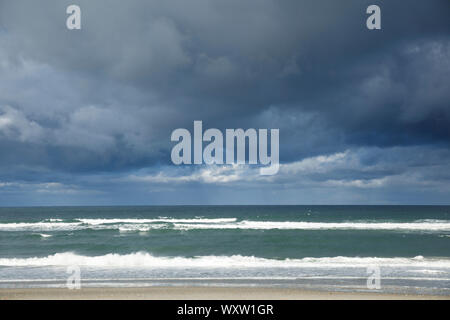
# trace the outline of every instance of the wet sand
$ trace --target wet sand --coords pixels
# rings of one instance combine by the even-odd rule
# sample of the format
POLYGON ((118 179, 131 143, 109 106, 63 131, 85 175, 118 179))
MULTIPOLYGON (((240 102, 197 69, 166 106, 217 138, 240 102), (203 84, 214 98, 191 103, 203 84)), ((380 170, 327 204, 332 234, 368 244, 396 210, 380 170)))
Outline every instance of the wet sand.
POLYGON ((77 290, 71 290, 63 288, 38 288, 16 289, 0 289, 0 300, 34 300, 38 299, 45 300, 103 300, 107 299, 120 300, 235 300, 318 300, 422 300, 426 299, 441 300, 450 300, 450 296, 415 295, 390 294, 374 292, 338 292, 310 291, 299 289, 268 288, 214 287, 141 287, 137 288, 84 288, 77 290))

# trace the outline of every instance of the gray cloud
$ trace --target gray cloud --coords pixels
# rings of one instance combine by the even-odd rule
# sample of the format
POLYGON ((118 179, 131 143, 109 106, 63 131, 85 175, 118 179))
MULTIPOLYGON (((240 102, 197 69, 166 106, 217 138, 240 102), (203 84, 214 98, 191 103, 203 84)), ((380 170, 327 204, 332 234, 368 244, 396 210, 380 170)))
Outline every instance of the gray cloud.
MULTIPOLYGON (((292 202, 294 190, 300 187, 291 180, 305 180, 320 199, 320 190, 354 190, 367 201, 366 189, 376 188, 380 202, 391 197, 379 190, 389 190, 390 186, 422 178, 447 191, 448 179, 436 171, 447 167, 450 136, 450 27, 448 20, 450 5, 447 1, 377 1, 382 8, 382 31, 370 31, 365 28, 365 10, 370 1, 229 1, 127 1, 77 1, 82 9, 82 31, 68 31, 65 27, 65 9, 72 1, 19 1, 0 1, 0 147, 5 150, 0 157, 0 183, 26 185, 30 195, 33 184, 55 183, 98 191, 106 196, 100 202, 115 198, 125 183, 129 189, 137 188, 142 197, 124 196, 121 201, 152 202, 142 181, 128 181, 124 177, 160 177, 152 182, 152 188, 170 188, 163 179, 175 185, 186 176, 185 183, 195 183, 199 193, 207 185, 222 181, 214 190, 223 190, 225 184, 246 189, 250 199, 261 199, 252 189, 267 184, 277 190, 285 189, 284 201, 292 202), (242 176, 222 177, 222 169, 208 173, 201 168, 172 168, 170 161, 170 132, 177 127, 191 128, 193 120, 203 120, 205 127, 230 128, 280 128, 280 157, 286 168, 314 159, 341 154, 357 155, 358 168, 351 168, 352 158, 345 158, 345 167, 333 166, 323 172, 313 172, 309 175, 281 175, 264 181, 247 170, 239 171, 242 176), (382 189, 375 184, 384 182, 382 189)), ((242 198, 228 189, 222 198, 239 202, 242 198)), ((344 191, 339 191, 344 202, 355 199, 344 191)), ((411 192, 418 192, 420 183, 412 183, 411 192)), ((440 200, 430 192, 424 199, 440 200)), ((8 198, 11 203, 21 202, 19 198, 8 198)), ((224 201, 210 194, 211 201, 224 201)), ((186 190, 184 200, 193 196, 186 190)))

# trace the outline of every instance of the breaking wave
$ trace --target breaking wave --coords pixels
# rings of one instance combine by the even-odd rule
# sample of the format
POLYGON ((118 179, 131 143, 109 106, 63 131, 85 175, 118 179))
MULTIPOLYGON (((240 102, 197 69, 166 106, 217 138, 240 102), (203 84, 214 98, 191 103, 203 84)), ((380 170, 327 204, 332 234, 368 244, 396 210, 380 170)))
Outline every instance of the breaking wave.
POLYGON ((38 222, 26 222, 0 223, 0 231, 61 231, 91 229, 100 230, 105 229, 125 231, 148 231, 152 229, 169 229, 182 230, 205 229, 242 229, 265 230, 275 229, 288 230, 381 230, 426 231, 430 232, 437 231, 450 231, 450 221, 446 220, 419 220, 411 222, 378 222, 374 221, 360 222, 320 222, 298 221, 259 221, 245 220, 239 221, 235 218, 215 218, 211 219, 203 218, 181 219, 162 217, 161 218, 147 219, 74 219, 69 221, 65 221, 61 219, 49 219, 38 222))
POLYGON ((80 255, 70 252, 65 252, 43 257, 21 258, 0 258, 0 266, 68 266, 72 265, 100 267, 138 267, 161 268, 295 268, 299 267, 312 268, 345 268, 366 267, 369 265, 376 265, 380 267, 406 267, 437 268, 450 268, 450 259, 436 259, 426 258, 419 256, 412 258, 348 257, 339 256, 337 257, 332 257, 293 259, 286 259, 282 260, 261 258, 252 256, 243 256, 239 255, 225 256, 170 257, 158 257, 145 252, 140 252, 122 255, 113 253, 99 256, 86 256, 80 255))

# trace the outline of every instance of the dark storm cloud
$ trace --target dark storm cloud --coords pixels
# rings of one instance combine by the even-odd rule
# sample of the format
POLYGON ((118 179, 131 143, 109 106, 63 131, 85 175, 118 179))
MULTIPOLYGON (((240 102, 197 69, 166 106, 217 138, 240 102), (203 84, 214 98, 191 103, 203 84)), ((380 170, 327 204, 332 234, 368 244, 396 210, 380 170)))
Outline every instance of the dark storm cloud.
MULTIPOLYGON (((0 147, 6 151, 0 158, 0 181, 25 181, 38 184, 43 181, 59 181, 71 186, 71 179, 85 186, 93 183, 89 176, 101 172, 112 176, 141 169, 164 170, 170 163, 170 132, 177 127, 192 128, 192 120, 203 120, 204 127, 231 128, 281 128, 280 156, 283 163, 296 163, 305 159, 368 147, 368 154, 355 153, 368 163, 383 163, 377 148, 409 147, 422 146, 430 154, 449 147, 450 137, 450 4, 447 0, 437 1, 256 1, 75 1, 82 8, 82 31, 67 31, 65 8, 74 1, 10 1, 0 0, 0 147), (365 27, 366 9, 369 4, 379 4, 382 10, 382 30, 370 31, 365 27)), ((318 181, 359 179, 368 180, 401 174, 405 170, 399 164, 368 171, 343 168, 308 178, 318 181)), ((447 165, 448 159, 438 158, 439 165, 447 165)), ((409 155, 404 154, 405 166, 410 166, 409 155)), ((105 185, 94 183, 96 189, 105 189, 105 185)))

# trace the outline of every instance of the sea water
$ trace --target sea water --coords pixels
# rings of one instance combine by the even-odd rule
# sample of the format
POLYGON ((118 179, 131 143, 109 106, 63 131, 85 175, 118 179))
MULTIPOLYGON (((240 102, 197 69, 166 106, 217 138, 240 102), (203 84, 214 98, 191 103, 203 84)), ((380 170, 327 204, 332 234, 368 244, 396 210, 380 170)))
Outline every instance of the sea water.
POLYGON ((0 208, 0 288, 31 287, 64 287, 69 276, 67 269, 72 266, 80 267, 81 286, 109 286, 116 287, 197 285, 206 286, 238 286, 293 287, 316 290, 357 291, 372 291, 367 285, 373 266, 380 271, 380 292, 434 294, 450 294, 450 206, 139 206, 135 207, 60 207, 0 208))

